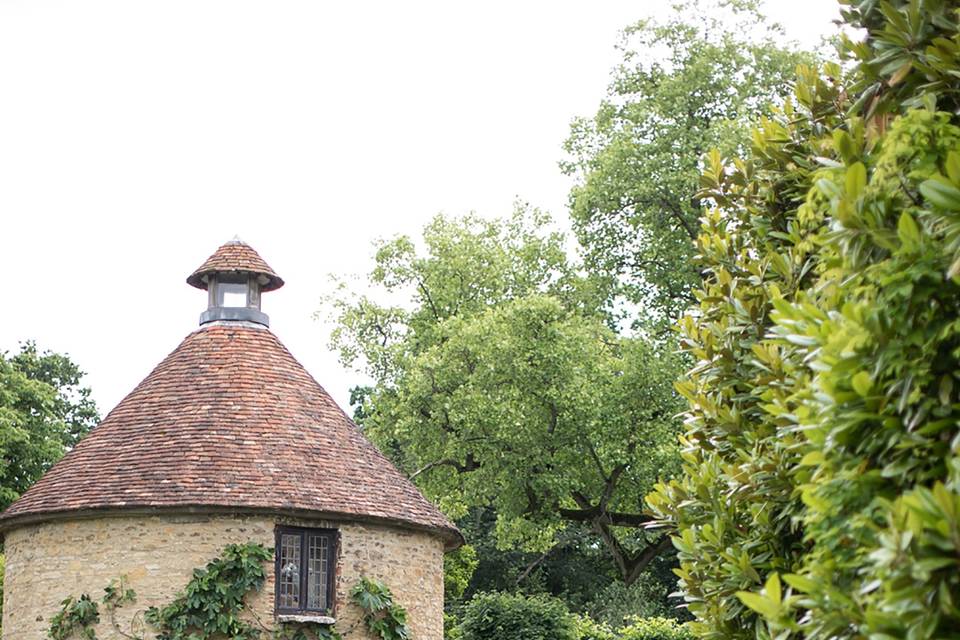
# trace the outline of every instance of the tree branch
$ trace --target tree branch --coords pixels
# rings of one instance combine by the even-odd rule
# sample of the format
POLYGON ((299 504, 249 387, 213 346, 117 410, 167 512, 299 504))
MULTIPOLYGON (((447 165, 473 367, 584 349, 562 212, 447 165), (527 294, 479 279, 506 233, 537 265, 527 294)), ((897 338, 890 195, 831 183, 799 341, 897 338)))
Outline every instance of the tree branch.
POLYGON ((475 470, 479 468, 479 464, 475 459, 472 454, 468 454, 464 463, 461 463, 454 459, 445 459, 432 462, 424 466, 409 476, 409 480, 413 480, 420 475, 434 468, 441 466, 446 466, 453 467, 459 473, 466 473, 475 470))
POLYGON ((600 522, 612 526, 618 526, 634 528, 638 528, 653 522, 653 518, 642 514, 635 514, 619 512, 602 512, 599 507, 593 507, 589 509, 566 509, 562 508, 558 510, 559 515, 565 519, 582 523, 600 522))
POLYGON ((559 549, 563 545, 555 545, 539 556, 536 560, 529 564, 521 574, 516 578, 515 585, 518 586, 527 578, 533 570, 545 561, 555 550, 559 549))
POLYGON ((653 559, 664 550, 669 547, 671 543, 669 534, 665 534, 662 539, 655 543, 648 546, 630 561, 631 569, 624 578, 625 584, 629 586, 635 582, 653 559))

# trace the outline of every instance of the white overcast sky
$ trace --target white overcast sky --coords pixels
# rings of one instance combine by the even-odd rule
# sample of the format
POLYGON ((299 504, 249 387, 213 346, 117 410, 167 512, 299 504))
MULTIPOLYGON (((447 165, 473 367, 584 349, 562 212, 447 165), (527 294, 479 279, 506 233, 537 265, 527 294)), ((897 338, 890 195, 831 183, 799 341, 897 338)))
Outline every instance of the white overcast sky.
MULTIPOLYGON (((594 112, 618 58, 614 46, 620 28, 669 4, 647 0, 433 2, 248 0, 0 0, 0 269, 4 283, 0 305, 0 350, 14 350, 20 340, 35 339, 42 348, 68 353, 84 369, 102 413, 106 413, 194 328, 207 298, 183 279, 222 243, 237 234, 256 248, 288 284, 262 301, 276 334, 346 409, 348 389, 363 378, 342 368, 327 348, 328 328, 311 319, 328 287, 326 273, 363 272, 370 264, 372 239, 416 231, 437 212, 504 216, 518 197, 563 217, 570 180, 556 168, 571 117, 594 112)), ((832 29, 836 0, 767 0, 767 12, 784 24, 789 36, 811 47, 832 29)))

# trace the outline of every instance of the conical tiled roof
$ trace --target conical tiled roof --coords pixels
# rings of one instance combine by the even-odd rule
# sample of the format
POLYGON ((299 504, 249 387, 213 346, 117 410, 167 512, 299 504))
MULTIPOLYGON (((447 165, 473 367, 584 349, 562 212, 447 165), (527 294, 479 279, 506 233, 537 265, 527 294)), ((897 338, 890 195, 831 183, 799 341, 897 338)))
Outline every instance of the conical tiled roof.
POLYGON ((22 523, 62 517, 84 517, 110 511, 269 512, 389 523, 433 531, 454 547, 463 541, 457 529, 433 504, 372 445, 325 391, 267 328, 248 322, 226 321, 207 324, 185 338, 100 424, 42 478, 0 516, 0 532, 22 523))
POLYGON ((285 283, 251 246, 236 237, 220 247, 195 271, 187 279, 187 283, 202 290, 207 288, 203 277, 215 272, 234 273, 251 273, 263 276, 268 280, 262 285, 262 291, 270 291, 280 288, 285 283))

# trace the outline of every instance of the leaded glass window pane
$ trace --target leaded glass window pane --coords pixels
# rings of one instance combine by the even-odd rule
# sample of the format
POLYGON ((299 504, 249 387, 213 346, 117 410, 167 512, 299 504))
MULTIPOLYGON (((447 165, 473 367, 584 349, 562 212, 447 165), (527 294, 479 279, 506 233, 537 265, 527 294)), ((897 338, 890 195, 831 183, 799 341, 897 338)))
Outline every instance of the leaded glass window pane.
POLYGON ((329 574, 328 557, 328 548, 329 540, 328 536, 313 535, 308 537, 308 608, 312 610, 327 610, 327 590, 329 574))
POLYGON ((278 604, 280 608, 289 609, 296 609, 300 607, 301 561, 301 535, 283 534, 281 538, 278 583, 278 604))
POLYGON ((327 529, 278 526, 276 532, 276 556, 275 605, 278 613, 293 615, 333 615, 335 611, 334 583, 336 576, 337 530, 327 529))

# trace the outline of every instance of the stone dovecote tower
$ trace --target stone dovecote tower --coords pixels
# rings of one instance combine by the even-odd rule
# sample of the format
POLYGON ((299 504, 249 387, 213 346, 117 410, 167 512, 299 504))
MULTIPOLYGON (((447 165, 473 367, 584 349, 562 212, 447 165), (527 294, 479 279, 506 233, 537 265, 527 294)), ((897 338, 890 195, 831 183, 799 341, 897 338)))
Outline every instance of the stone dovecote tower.
MULTIPOLYGON (((276 550, 265 587, 247 601, 263 621, 283 621, 294 616, 337 621, 337 628, 350 628, 362 612, 349 602, 349 590, 362 575, 384 581, 407 610, 412 634, 418 640, 442 640, 443 552, 462 544, 460 532, 370 442, 271 332, 260 304, 261 294, 282 287, 283 281, 249 245, 237 240, 222 245, 186 282, 209 293, 200 328, 187 336, 98 426, 0 517, 6 557, 2 640, 42 640, 63 598, 86 592, 96 596, 110 580, 124 574, 139 596, 135 608, 118 611, 121 625, 137 610, 170 602, 191 576, 230 543, 259 542, 276 550)), ((106 621, 98 629, 101 637, 110 637, 106 621)))

